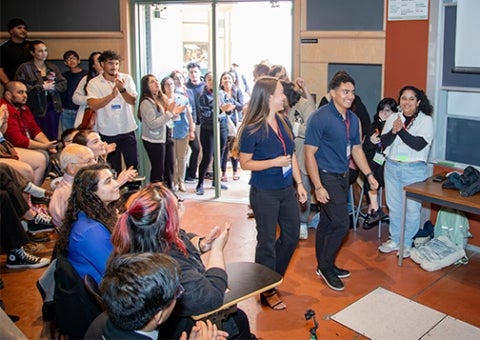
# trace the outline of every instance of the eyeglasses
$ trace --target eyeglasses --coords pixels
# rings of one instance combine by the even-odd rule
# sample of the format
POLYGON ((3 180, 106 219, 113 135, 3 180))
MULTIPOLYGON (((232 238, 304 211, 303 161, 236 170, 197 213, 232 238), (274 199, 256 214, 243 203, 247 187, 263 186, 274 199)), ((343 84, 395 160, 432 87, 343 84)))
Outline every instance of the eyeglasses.
POLYGON ((180 284, 179 285, 176 290, 175 295, 175 299, 179 299, 182 298, 185 291, 184 287, 180 284))
POLYGON ((90 158, 86 161, 82 162, 70 163, 73 164, 91 164, 96 163, 96 162, 95 158, 90 158))
POLYGON ((72 61, 74 61, 78 60, 78 58, 74 56, 71 56, 65 59, 66 62, 72 61))

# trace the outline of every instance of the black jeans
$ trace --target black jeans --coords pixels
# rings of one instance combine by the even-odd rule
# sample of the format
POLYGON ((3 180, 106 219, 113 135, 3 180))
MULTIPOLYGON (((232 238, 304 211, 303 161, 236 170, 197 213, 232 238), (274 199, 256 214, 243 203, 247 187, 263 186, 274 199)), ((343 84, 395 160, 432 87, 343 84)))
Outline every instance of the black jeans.
POLYGON ((335 264, 335 260, 342 243, 349 230, 349 219, 347 201, 349 186, 349 176, 327 173, 319 171, 321 181, 323 186, 329 194, 330 200, 326 203, 320 203, 320 222, 317 228, 316 235, 316 242, 315 246, 318 268, 322 270, 332 268, 335 264))
POLYGON ((151 165, 150 182, 163 182, 169 187, 167 188, 172 188, 173 182, 174 154, 173 146, 173 142, 169 137, 165 143, 153 143, 143 140, 142 141, 150 161, 151 165))
POLYGON ((299 235, 300 223, 298 203, 293 185, 283 189, 275 190, 264 190, 251 186, 250 191, 250 204, 255 216, 257 232, 257 243, 255 257, 255 262, 265 265, 283 276, 293 255, 299 240, 299 235), (277 223, 281 230, 277 239, 277 223))
POLYGON ((186 178, 192 179, 196 178, 196 176, 198 165, 198 159, 200 151, 200 147, 199 138, 198 134, 195 131, 195 139, 191 141, 189 141, 189 145, 191 150, 190 160, 189 158, 188 166, 186 169, 186 178))
POLYGON ((122 154, 123 155, 126 167, 134 166, 132 167, 138 170, 138 162, 137 145, 135 133, 134 131, 128 133, 112 136, 100 135, 102 140, 108 143, 116 143, 116 150, 108 155, 107 159, 112 168, 119 174, 122 170, 121 161, 122 154))
MULTIPOLYGON (((202 159, 199 168, 198 184, 203 184, 204 178, 214 154, 214 140, 213 129, 207 128, 201 128, 200 133, 200 139, 202 147, 202 159)), ((220 157, 221 157, 226 146, 226 142, 228 137, 228 131, 226 126, 220 125, 220 157)), ((213 169, 214 173, 218 169, 218 165, 214 164, 213 169)))

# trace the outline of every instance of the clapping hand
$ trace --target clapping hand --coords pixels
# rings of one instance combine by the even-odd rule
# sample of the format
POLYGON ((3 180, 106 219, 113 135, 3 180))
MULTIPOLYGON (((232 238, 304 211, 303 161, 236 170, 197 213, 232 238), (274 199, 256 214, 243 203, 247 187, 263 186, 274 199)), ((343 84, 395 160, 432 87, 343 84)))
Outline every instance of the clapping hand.
POLYGON ((396 134, 397 133, 404 128, 404 124, 401 119, 399 114, 393 123, 392 129, 392 133, 396 134))
POLYGON ((2 104, 0 107, 0 127, 2 127, 4 123, 8 121, 8 109, 6 104, 2 104))
MULTIPOLYGON (((205 321, 207 322, 201 321, 197 321, 195 325, 192 328, 188 340, 224 340, 228 338, 228 333, 224 331, 217 329, 216 325, 212 324, 210 320, 205 321)), ((187 333, 183 331, 180 340, 187 340, 187 333)))
POLYGON ((225 227, 223 229, 217 226, 214 227, 204 239, 203 238, 199 244, 200 251, 204 252, 215 248, 224 250, 223 249, 227 243, 229 234, 229 230, 231 226, 231 223, 225 223, 225 227))
POLYGON ((234 110, 235 108, 235 104, 231 103, 225 103, 223 104, 222 104, 220 108, 222 112, 229 112, 234 110))
POLYGON ((55 88, 55 81, 48 80, 43 82, 43 87, 45 91, 53 91, 55 88))
MULTIPOLYGON (((185 111, 186 105, 178 105, 174 100, 167 105, 167 111, 173 112, 172 113, 176 116, 185 111)), ((175 116, 174 118, 176 118, 175 116)))
POLYGON ((122 172, 118 175, 117 182, 118 182, 120 186, 128 182, 130 182, 134 180, 138 175, 138 174, 137 170, 132 167, 134 166, 130 166, 128 169, 122 170, 122 172))

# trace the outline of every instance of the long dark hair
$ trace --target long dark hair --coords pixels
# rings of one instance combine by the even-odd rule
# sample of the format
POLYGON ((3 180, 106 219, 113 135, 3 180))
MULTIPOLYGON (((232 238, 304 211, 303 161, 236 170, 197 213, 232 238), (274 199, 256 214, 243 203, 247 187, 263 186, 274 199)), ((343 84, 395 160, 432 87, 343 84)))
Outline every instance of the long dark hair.
POLYGON ((84 92, 87 93, 87 85, 89 81, 98 75, 98 74, 93 65, 94 65, 94 57, 97 55, 101 55, 101 52, 97 51, 95 51, 91 53, 88 59, 88 71, 85 85, 84 86, 84 92))
POLYGON ((412 85, 409 85, 405 86, 400 90, 398 99, 398 103, 400 103, 400 99, 402 95, 406 90, 410 90, 414 92, 416 97, 420 102, 418 109, 417 113, 419 112, 418 111, 422 111, 425 115, 432 115, 433 111, 433 107, 430 102, 423 90, 421 90, 412 85))
POLYGON ((79 212, 84 212, 90 218, 96 220, 104 225, 108 229, 112 231, 117 219, 117 214, 114 201, 107 206, 104 203, 95 193, 98 189, 99 178, 98 175, 101 170, 110 170, 109 164, 99 163, 82 168, 76 175, 72 187, 72 192, 68 202, 68 205, 63 225, 60 232, 57 249, 67 255, 70 234, 74 223, 78 220, 78 216, 79 212))
POLYGON ((161 87, 160 92, 157 97, 151 92, 148 85, 151 78, 155 78, 154 74, 147 74, 142 77, 141 81, 140 94, 140 99, 137 114, 138 119, 141 121, 142 119, 140 109, 140 105, 143 100, 148 100, 152 101, 155 105, 158 112, 162 112, 166 104, 163 92, 161 87))
MULTIPOLYGON (((236 158, 239 154, 239 145, 241 137, 247 127, 252 134, 261 129, 264 129, 266 134, 268 133, 268 125, 267 118, 270 112, 269 101, 270 96, 273 95, 276 89, 279 79, 271 76, 264 76, 257 79, 253 88, 249 103, 246 109, 243 121, 240 126, 232 148, 232 152, 236 158)), ((291 130, 289 127, 283 114, 277 113, 277 116, 287 132, 290 138, 293 140, 293 135, 291 130)))

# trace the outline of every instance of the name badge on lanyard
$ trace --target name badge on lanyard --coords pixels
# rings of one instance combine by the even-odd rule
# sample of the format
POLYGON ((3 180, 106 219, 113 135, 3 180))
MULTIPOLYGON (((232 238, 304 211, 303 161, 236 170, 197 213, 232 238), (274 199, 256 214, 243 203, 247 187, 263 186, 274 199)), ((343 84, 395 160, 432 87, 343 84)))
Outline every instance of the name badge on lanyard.
MULTIPOLYGON (((284 153, 284 155, 287 155, 286 144, 285 142, 279 126, 277 124, 277 128, 276 135, 280 141, 281 142, 284 153)), ((283 166, 282 169, 282 173, 284 178, 288 177, 292 172, 292 165, 290 164, 286 166, 283 166)))
POLYGON ((350 119, 348 114, 348 110, 347 109, 345 121, 346 133, 347 142, 346 151, 346 155, 347 159, 349 159, 351 154, 351 150, 350 133, 350 119))

